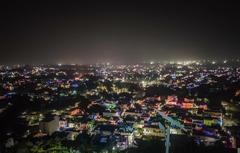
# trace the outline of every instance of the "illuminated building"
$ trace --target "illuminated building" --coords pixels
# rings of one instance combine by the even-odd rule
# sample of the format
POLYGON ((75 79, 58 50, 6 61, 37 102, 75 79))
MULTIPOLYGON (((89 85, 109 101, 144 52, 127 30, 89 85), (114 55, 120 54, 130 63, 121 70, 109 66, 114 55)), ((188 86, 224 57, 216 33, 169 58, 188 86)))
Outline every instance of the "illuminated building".
POLYGON ((74 108, 69 111, 69 115, 73 116, 82 115, 83 113, 80 108, 74 108))
POLYGON ((185 101, 181 103, 183 104, 180 106, 184 109, 192 109, 194 105, 195 104, 191 102, 187 102, 185 101))

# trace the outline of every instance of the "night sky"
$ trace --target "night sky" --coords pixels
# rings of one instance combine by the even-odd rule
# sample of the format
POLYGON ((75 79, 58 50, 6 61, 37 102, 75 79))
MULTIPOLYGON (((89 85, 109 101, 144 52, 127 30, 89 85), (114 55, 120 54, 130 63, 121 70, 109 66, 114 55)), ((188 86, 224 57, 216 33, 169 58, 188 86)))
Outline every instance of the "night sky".
POLYGON ((155 3, 146 1, 144 2, 128 2, 126 1, 104 2, 100 0, 97 2, 92 1, 74 2, 56 2, 47 3, 41 2, 27 3, 21 2, 2 4, 0 11, 1 22, 0 27, 0 64, 12 64, 69 63, 67 64, 76 63, 80 64, 104 61, 128 63, 150 60, 172 60, 195 59, 215 59, 238 58, 240 54, 240 7, 237 3, 221 2, 217 1, 209 3, 205 3, 202 1, 194 2, 173 2, 155 3))

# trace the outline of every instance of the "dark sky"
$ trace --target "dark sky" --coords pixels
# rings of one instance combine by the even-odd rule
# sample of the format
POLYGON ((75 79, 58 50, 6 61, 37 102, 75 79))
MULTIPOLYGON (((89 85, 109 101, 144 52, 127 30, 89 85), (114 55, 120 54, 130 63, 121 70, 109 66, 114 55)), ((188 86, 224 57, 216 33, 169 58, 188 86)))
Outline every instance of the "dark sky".
POLYGON ((155 3, 147 1, 143 2, 133 2, 121 1, 109 2, 100 0, 97 2, 91 1, 67 2, 57 2, 45 3, 40 1, 32 3, 22 2, 10 3, 1 5, 0 46, 0 64, 35 63, 92 63, 105 60, 123 62, 137 62, 145 60, 191 59, 218 58, 222 59, 227 58, 238 58, 240 54, 240 5, 227 1, 223 2, 217 1, 209 3, 201 1, 196 2, 175 2, 171 1, 162 3, 161 2, 155 3))

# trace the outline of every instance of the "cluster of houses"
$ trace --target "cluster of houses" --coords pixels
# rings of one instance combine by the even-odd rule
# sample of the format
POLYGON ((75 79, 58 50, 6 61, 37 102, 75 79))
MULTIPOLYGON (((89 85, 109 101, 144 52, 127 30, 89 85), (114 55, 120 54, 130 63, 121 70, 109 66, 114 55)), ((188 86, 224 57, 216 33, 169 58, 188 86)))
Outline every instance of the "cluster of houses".
MULTIPOLYGON (((172 91, 186 90, 190 91, 203 85, 217 84, 216 78, 222 77, 226 80, 233 82, 239 80, 239 71, 235 72, 234 68, 227 68, 223 67, 215 68, 209 68, 204 65, 198 64, 155 64, 125 65, 108 65, 102 66, 69 66, 65 67, 61 66, 32 67, 19 69, 5 70, 1 70, 0 76, 4 82, 0 84, 2 88, 0 99, 6 99, 16 94, 27 95, 32 104, 36 103, 40 106, 46 106, 47 110, 39 110, 35 113, 31 110, 20 117, 27 119, 30 132, 36 137, 54 134, 56 131, 64 134, 67 140, 72 141, 77 141, 77 137, 83 132, 88 134, 92 139, 92 143, 109 146, 122 150, 134 146, 137 139, 145 139, 153 137, 157 137, 163 140, 165 139, 165 132, 161 126, 167 126, 168 123, 158 114, 159 111, 170 117, 181 124, 187 129, 187 133, 173 127, 170 130, 171 134, 186 135, 196 138, 197 143, 212 144, 219 140, 228 143, 222 138, 229 138, 227 132, 223 126, 223 113, 220 109, 214 110, 209 107, 210 101, 206 98, 200 98, 208 95, 185 95, 181 97, 175 92, 167 92, 172 91), (26 91, 19 90, 22 86, 26 87, 26 91), (84 106, 84 98, 89 102, 84 106), (57 106, 62 103, 62 107, 57 106), (46 115, 48 112, 51 116, 46 115)), ((0 109, 0 114, 8 108, 4 105, 4 109, 0 109)), ((238 91, 235 95, 239 95, 238 91)))
POLYGON ((164 126, 168 123, 157 113, 160 111, 184 125, 184 127, 188 130, 188 134, 176 128, 171 128, 171 134, 187 134, 190 136, 203 137, 201 138, 211 137, 216 141, 221 138, 221 127, 223 123, 223 117, 222 112, 208 109, 208 99, 190 99, 186 98, 180 99, 176 96, 172 95, 173 96, 162 97, 158 96, 141 99, 134 101, 125 102, 115 101, 94 101, 89 104, 88 107, 93 112, 86 111, 79 107, 75 107, 68 110, 67 113, 61 114, 56 119, 56 117, 51 120, 45 120, 41 121, 40 125, 41 132, 44 132, 50 135, 53 133, 53 130, 67 133, 66 138, 69 140, 74 141, 79 134, 86 132, 93 138, 92 142, 96 144, 116 147, 121 150, 134 146, 136 139, 142 139, 154 137, 158 137, 164 140, 165 136, 165 131, 160 128, 160 124, 164 126))

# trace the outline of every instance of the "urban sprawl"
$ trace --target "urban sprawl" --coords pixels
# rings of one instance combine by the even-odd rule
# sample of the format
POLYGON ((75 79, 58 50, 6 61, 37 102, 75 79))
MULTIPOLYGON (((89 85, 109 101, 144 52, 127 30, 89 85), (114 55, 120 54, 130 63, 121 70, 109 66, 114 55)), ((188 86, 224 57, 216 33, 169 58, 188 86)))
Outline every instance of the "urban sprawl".
POLYGON ((156 140, 164 144, 163 151, 167 148, 166 143, 167 137, 170 136, 170 151, 174 148, 173 138, 192 141, 197 146, 221 146, 225 148, 238 148, 240 143, 239 123, 240 107, 240 69, 238 60, 225 61, 195 61, 149 62, 138 64, 123 65, 119 64, 104 63, 89 65, 79 65, 75 64, 69 65, 60 64, 52 65, 26 65, 0 66, 0 118, 1 122, 0 131, 1 144, 0 152, 30 152, 49 152, 54 149, 58 152, 121 152, 140 147, 141 142, 156 140), (168 136, 167 129, 171 130, 168 136))

